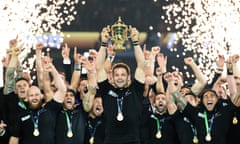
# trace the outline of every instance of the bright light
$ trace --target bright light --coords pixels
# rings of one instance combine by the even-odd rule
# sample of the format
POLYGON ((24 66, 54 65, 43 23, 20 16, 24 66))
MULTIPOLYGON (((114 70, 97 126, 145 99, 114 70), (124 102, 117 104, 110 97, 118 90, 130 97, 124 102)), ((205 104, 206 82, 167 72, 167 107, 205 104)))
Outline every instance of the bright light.
MULTIPOLYGON (((25 50, 22 55, 23 55, 21 59, 25 57, 32 47, 37 40, 36 38, 45 33, 50 33, 56 35, 61 33, 62 25, 66 23, 67 25, 74 20, 77 13, 75 6, 78 2, 78 0, 73 1, 71 0, 30 0, 32 1, 26 0, 0 0, 0 7, 1 11, 0 15, 1 19, 0 26, 0 37, 2 41, 0 52, 1 54, 5 54, 6 49, 8 48, 8 40, 18 37, 19 43, 24 43, 25 50)), ((28 61, 32 63, 32 60, 28 61)), ((49 45, 45 43, 44 45, 49 45)))
POLYGON ((215 61, 219 54, 223 54, 226 59, 231 55, 235 54, 239 54, 240 50, 240 34, 239 36, 240 28, 240 1, 228 0, 183 0, 178 0, 174 3, 163 7, 166 12, 167 17, 161 17, 169 24, 175 23, 175 28, 179 29, 177 33, 178 39, 181 39, 186 51, 192 51, 195 57, 197 55, 200 68, 203 70, 204 74, 208 76, 211 79, 214 73, 213 71, 215 67, 214 66, 215 61))
POLYGON ((153 30, 153 26, 149 26, 149 30, 153 31, 151 30, 153 30))

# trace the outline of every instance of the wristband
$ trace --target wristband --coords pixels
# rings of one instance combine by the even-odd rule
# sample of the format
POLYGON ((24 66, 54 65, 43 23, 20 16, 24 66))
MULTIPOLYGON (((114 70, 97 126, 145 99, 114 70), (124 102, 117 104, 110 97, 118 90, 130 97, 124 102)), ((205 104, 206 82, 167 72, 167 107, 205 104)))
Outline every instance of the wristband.
POLYGON ((233 75, 233 71, 229 70, 227 70, 227 75, 233 75))
POLYGON ((105 42, 101 42, 101 46, 106 47, 108 47, 108 43, 105 42))
POLYGON ((133 40, 132 45, 135 46, 139 45, 139 41, 134 41, 133 40))
POLYGON ((231 63, 230 65, 227 69, 227 75, 233 75, 233 65, 231 63))
POLYGON ((223 69, 224 68, 217 68, 217 71, 221 71, 222 73, 223 69))
POLYGON ((223 68, 217 68, 216 71, 216 73, 222 73, 223 72, 223 68))
POLYGON ((74 70, 77 71, 81 71, 81 65, 78 64, 74 64, 74 70))

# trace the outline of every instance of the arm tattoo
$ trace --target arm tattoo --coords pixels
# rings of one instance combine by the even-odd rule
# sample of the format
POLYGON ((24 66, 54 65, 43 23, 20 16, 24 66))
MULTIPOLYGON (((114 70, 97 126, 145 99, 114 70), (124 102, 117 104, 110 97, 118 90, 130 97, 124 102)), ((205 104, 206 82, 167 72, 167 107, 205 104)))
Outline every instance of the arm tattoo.
POLYGON ((179 108, 181 109, 179 110, 184 110, 187 104, 187 101, 183 98, 181 93, 179 92, 181 91, 176 90, 178 91, 176 91, 170 94, 174 97, 172 98, 175 99, 179 108))

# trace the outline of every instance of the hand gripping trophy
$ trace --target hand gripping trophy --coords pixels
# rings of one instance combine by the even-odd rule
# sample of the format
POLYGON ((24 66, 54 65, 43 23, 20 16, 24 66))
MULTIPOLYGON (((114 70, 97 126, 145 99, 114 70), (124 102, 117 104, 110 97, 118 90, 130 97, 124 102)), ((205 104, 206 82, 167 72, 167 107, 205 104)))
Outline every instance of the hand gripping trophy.
POLYGON ((131 31, 131 26, 127 26, 123 21, 122 23, 121 17, 119 17, 117 22, 111 26, 108 26, 108 27, 111 31, 111 39, 114 43, 115 44, 114 51, 117 52, 124 52, 126 49, 127 48, 123 46, 124 44, 128 39, 128 33, 130 29, 131 31))

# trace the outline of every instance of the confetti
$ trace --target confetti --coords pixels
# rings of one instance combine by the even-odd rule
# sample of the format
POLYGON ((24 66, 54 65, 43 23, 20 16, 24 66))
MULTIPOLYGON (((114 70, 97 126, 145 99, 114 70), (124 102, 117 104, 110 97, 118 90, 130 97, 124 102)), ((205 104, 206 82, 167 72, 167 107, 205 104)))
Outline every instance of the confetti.
MULTIPOLYGON (((63 36, 62 31, 62 25, 66 24, 70 25, 77 15, 76 6, 79 2, 78 0, 73 1, 71 0, 31 0, 33 1, 25 0, 0 0, 0 7, 1 11, 0 15, 1 19, 0 26, 0 31, 1 39, 8 43, 9 40, 15 38, 17 35, 19 43, 24 43, 24 50, 19 57, 20 57, 21 63, 26 58, 28 54, 34 46, 35 42, 41 40, 36 38, 42 37, 42 41, 45 41, 44 46, 54 45, 51 43, 47 43, 45 35, 46 33, 54 35, 58 35, 63 36)), ((35 56, 28 58, 26 63, 23 63, 23 66, 25 66, 25 69, 30 71, 33 69, 33 65, 35 58, 35 56)), ((7 43, 0 51, 1 54, 5 54, 7 48, 8 49, 7 43)))
MULTIPOLYGON (((193 52, 194 59, 196 57, 200 68, 206 76, 212 79, 214 75, 215 66, 215 62, 219 54, 224 55, 226 59, 231 55, 240 53, 240 47, 239 43, 240 39, 239 33, 240 29, 240 1, 228 0, 183 0, 177 0, 173 3, 169 4, 163 6, 166 16, 161 16, 165 23, 170 24, 174 24, 177 32, 177 37, 176 41, 181 40, 186 52, 187 51, 193 52)), ((170 32, 173 29, 167 28, 170 32)), ((169 0, 164 0, 167 2, 169 0)))

